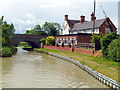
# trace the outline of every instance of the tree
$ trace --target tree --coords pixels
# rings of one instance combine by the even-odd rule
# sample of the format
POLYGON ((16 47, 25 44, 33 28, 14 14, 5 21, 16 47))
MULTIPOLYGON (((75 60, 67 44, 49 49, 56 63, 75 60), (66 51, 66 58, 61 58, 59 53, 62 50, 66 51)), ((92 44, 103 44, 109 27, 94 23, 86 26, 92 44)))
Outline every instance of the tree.
POLYGON ((40 25, 36 25, 33 29, 29 30, 28 31, 27 29, 25 34, 33 34, 42 35, 46 35, 45 31, 44 30, 43 32, 40 25))
POLYGON ((41 26, 40 25, 36 25, 33 30, 37 32, 41 31, 41 26))
POLYGON ((92 34, 91 38, 92 36, 91 42, 94 43, 97 41, 101 42, 100 41, 100 40, 102 37, 103 36, 101 32, 100 34, 92 34))
POLYGON ((2 28, 3 20, 4 16, 3 15, 0 19, 0 50, 2 46, 1 47, 2 43, 2 28))
POLYGON ((55 40, 54 36, 48 36, 46 39, 46 44, 47 46, 54 45, 55 45, 55 40))
POLYGON ((9 24, 5 21, 3 21, 3 17, 4 19, 3 15, 2 18, 0 20, 0 34, 2 34, 0 38, 0 42, 2 42, 2 48, 0 48, 0 54, 1 52, 0 57, 2 56, 3 57, 7 57, 12 55, 17 51, 16 47, 12 46, 11 46, 10 42, 10 38, 11 38, 15 31, 14 25, 12 24, 13 23, 9 24))
POLYGON ((108 47, 112 40, 116 39, 117 37, 117 32, 115 31, 113 32, 112 32, 108 34, 107 34, 101 38, 100 43, 101 43, 102 53, 104 58, 108 58, 108 47))
POLYGON ((40 43, 41 43, 45 44, 46 40, 46 38, 42 38, 41 40, 40 38, 40 43))
POLYGON ((59 31, 61 28, 60 24, 56 23, 45 22, 45 25, 44 23, 42 27, 43 31, 45 31, 47 35, 54 36, 59 34, 59 31))
POLYGON ((112 61, 119 61, 120 63, 120 38, 118 39, 116 39, 111 42, 108 47, 108 59, 112 61))
POLYGON ((5 20, 2 24, 2 45, 5 46, 10 46, 10 39, 14 33, 15 31, 14 25, 11 23, 12 24, 8 24, 5 20))

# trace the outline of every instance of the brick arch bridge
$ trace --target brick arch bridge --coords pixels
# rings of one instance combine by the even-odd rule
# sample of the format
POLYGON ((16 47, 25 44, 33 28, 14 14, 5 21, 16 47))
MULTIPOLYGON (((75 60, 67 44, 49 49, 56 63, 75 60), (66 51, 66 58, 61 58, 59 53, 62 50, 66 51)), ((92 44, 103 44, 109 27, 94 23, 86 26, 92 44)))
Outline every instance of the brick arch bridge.
POLYGON ((40 46, 40 39, 43 38, 48 37, 44 35, 39 35, 25 34, 14 34, 12 38, 11 37, 10 41, 13 46, 17 46, 19 43, 25 41, 23 42, 28 42, 32 47, 33 48, 39 48, 40 46))

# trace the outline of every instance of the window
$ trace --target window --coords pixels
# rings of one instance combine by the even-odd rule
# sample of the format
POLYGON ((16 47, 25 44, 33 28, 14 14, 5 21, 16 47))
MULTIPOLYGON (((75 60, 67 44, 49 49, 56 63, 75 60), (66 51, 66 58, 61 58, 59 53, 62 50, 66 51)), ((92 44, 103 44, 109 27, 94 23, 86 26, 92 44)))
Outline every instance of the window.
POLYGON ((76 41, 76 38, 70 38, 70 44, 74 45, 76 41))
POLYGON ((105 28, 105 33, 107 34, 111 32, 110 29, 111 28, 105 28))
POLYGON ((57 41, 59 45, 60 43, 61 45, 61 39, 59 37, 57 41))
POLYGON ((67 38, 64 38, 64 44, 67 44, 67 38))

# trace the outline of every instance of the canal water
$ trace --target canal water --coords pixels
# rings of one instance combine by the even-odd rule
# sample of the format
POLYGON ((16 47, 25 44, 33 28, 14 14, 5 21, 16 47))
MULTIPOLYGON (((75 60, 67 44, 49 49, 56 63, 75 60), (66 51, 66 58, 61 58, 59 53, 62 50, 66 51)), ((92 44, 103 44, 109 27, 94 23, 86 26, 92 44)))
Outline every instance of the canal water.
POLYGON ((31 51, 27 51, 23 50, 20 48, 18 48, 18 50, 17 54, 9 58, 3 58, 2 61, 2 87, 5 88, 108 88, 108 87, 97 80, 90 75, 79 67, 72 63, 55 57, 45 54, 35 52, 31 51))

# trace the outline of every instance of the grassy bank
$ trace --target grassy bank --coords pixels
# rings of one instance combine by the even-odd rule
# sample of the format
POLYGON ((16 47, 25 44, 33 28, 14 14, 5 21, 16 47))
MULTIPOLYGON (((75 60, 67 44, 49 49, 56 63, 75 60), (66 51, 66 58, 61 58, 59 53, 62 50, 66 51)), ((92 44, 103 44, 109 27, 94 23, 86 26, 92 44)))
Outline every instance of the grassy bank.
POLYGON ((5 57, 9 57, 16 53, 17 49, 16 47, 12 46, 3 46, 2 49, 2 55, 0 56, 5 57))
POLYGON ((42 52, 49 52, 57 54, 64 56, 69 57, 81 62, 82 63, 84 63, 86 65, 99 72, 119 82, 120 82, 118 79, 118 62, 115 62, 103 59, 104 58, 96 57, 92 56, 78 53, 76 52, 72 52, 62 51, 50 49, 35 49, 35 51, 42 52))

